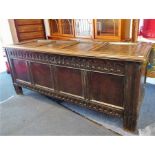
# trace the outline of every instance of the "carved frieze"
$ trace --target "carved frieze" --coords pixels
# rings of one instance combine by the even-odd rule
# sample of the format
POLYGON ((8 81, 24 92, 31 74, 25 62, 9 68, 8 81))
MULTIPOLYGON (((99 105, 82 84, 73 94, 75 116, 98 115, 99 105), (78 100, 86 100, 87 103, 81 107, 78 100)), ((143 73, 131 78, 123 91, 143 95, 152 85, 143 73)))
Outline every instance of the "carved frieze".
MULTIPOLYGON (((21 82, 18 82, 17 81, 19 87, 19 85, 26 88, 30 88, 30 89, 38 92, 45 95, 54 97, 64 101, 74 103, 84 107, 86 107, 90 109, 94 109, 93 110, 108 114, 113 116, 122 117, 123 113, 123 110, 110 107, 102 105, 103 104, 98 104, 91 102, 87 100, 82 99, 74 97, 75 96, 71 96, 64 94, 63 94, 59 92, 59 93, 55 91, 53 91, 49 89, 43 89, 38 87, 34 85, 33 85, 23 82, 19 81, 21 82)), ((15 87, 17 84, 14 84, 15 87)))
POLYGON ((125 66, 123 62, 114 61, 114 60, 112 61, 104 59, 96 59, 71 56, 57 55, 55 54, 43 53, 32 51, 17 49, 11 48, 7 48, 6 51, 7 51, 10 58, 15 58, 26 59, 32 61, 42 62, 50 64, 66 66, 82 69, 93 70, 98 71, 115 74, 124 75, 125 73, 125 66))

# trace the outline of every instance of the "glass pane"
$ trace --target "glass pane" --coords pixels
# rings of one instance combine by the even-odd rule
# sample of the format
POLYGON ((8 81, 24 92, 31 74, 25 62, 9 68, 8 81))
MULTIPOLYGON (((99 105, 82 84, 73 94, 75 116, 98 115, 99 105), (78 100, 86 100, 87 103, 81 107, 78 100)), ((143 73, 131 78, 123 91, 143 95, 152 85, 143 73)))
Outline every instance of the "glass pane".
POLYGON ((79 36, 86 37, 91 37, 92 35, 92 19, 76 19, 75 22, 75 26, 76 36, 81 37, 79 36))
POLYGON ((59 33, 59 28, 58 19, 52 19, 51 22, 52 33, 59 33))
POLYGON ((97 28, 97 35, 100 36, 118 36, 118 30, 119 20, 117 19, 97 19, 97 24, 96 22, 97 26, 96 24, 97 28))
POLYGON ((73 34, 72 23, 72 19, 64 19, 60 20, 62 21, 62 34, 73 34))

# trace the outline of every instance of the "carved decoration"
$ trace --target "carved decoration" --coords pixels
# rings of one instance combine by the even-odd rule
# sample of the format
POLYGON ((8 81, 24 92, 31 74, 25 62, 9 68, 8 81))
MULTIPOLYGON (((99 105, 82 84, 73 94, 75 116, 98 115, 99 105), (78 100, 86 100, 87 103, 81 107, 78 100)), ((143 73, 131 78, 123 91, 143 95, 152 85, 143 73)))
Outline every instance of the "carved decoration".
POLYGON ((58 93, 55 91, 48 89, 46 89, 40 88, 34 85, 23 82, 19 81, 21 82, 15 83, 14 82, 14 86, 18 85, 19 86, 31 89, 32 90, 33 90, 45 95, 55 97, 61 100, 62 100, 73 103, 77 104, 81 106, 86 107, 90 109, 92 109, 96 111, 102 112, 103 113, 108 114, 113 116, 122 117, 123 113, 123 110, 122 109, 118 109, 107 106, 106 106, 99 104, 93 103, 87 100, 82 99, 74 97, 75 96, 69 96, 61 93, 60 95, 60 92, 58 93))
POLYGON ((93 70, 98 71, 115 74, 124 75, 125 75, 125 66, 123 62, 112 61, 103 59, 99 59, 83 58, 79 57, 67 56, 51 54, 38 53, 33 51, 33 52, 26 50, 17 49, 11 48, 6 48, 7 51, 10 58, 16 58, 25 59, 33 61, 38 61, 50 64, 66 66, 83 69, 93 70))

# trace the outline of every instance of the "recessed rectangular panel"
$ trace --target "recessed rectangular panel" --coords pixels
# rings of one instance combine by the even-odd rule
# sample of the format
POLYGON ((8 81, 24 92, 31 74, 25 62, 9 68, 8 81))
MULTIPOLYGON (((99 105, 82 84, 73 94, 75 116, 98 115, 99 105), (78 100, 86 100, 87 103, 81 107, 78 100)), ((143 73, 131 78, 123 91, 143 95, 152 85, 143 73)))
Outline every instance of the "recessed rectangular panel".
POLYGON ((90 85, 90 89, 91 99, 94 100, 102 102, 107 103, 118 106, 122 106, 123 105, 124 87, 124 81, 123 76, 119 76, 115 75, 100 73, 96 72, 92 72, 91 75, 90 85))
POLYGON ((53 88, 53 83, 52 81, 53 77, 51 72, 50 69, 49 65, 45 64, 38 63, 34 62, 35 63, 31 63, 31 71, 33 79, 34 84, 36 84, 46 87, 53 88))
POLYGON ((58 89, 61 91, 75 95, 82 96, 83 92, 82 94, 82 84, 81 71, 77 69, 68 68, 64 67, 57 67, 56 71, 57 79, 58 89))
POLYGON ((13 59, 12 62, 14 68, 15 74, 15 78, 18 79, 23 80, 29 82, 30 82, 30 80, 28 68, 25 60, 23 60, 13 59))

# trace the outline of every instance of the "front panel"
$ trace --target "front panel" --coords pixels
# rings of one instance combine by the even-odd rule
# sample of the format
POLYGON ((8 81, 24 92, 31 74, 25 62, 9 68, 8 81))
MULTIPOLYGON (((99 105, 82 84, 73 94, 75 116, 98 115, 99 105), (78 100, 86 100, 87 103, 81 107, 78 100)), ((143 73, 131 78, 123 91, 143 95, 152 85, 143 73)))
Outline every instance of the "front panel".
POLYGON ((57 80, 58 90, 64 92, 74 95, 83 96, 82 83, 81 71, 77 69, 64 67, 56 67, 56 74, 57 80))
POLYGON ((34 84, 46 87, 53 88, 53 77, 52 73, 50 69, 50 66, 47 64, 38 63, 34 62, 31 62, 31 71, 33 82, 34 84))
POLYGON ((91 72, 90 83, 89 81, 90 91, 90 99, 93 100, 106 103, 113 105, 114 105, 122 107, 123 105, 124 87, 124 77, 122 76, 115 75, 102 73, 96 72, 91 72))
POLYGON ((28 67, 26 60, 24 60, 12 59, 12 63, 15 76, 15 79, 24 80, 22 81, 30 82, 30 79, 28 67))

